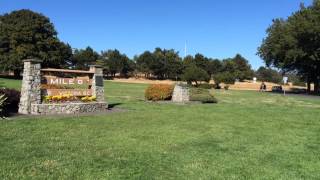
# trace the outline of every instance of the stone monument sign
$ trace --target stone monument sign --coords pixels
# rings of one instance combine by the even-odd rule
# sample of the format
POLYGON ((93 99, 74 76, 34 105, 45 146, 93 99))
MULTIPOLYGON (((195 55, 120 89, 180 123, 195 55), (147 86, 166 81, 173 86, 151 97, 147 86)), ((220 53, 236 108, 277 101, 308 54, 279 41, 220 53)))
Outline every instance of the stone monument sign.
POLYGON ((108 106, 104 97, 103 74, 102 68, 98 66, 90 66, 90 71, 62 69, 41 69, 41 60, 28 59, 24 61, 23 79, 21 91, 21 95, 19 107, 19 113, 24 114, 69 114, 84 113, 104 111, 106 110, 108 106))

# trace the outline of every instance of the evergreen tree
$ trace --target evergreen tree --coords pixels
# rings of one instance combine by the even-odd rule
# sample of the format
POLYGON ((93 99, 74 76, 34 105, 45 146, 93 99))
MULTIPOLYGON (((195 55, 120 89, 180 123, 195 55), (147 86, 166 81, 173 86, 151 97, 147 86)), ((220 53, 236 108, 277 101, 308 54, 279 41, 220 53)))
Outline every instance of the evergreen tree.
POLYGON ((72 51, 70 46, 60 41, 57 37, 57 33, 53 25, 48 18, 41 14, 33 12, 32 11, 23 9, 23 10, 16 11, 0 16, 0 66, 2 70, 14 70, 15 76, 19 76, 23 68, 22 60, 29 58, 35 58, 43 60, 42 67, 63 67, 67 66, 66 62, 72 57, 72 51))

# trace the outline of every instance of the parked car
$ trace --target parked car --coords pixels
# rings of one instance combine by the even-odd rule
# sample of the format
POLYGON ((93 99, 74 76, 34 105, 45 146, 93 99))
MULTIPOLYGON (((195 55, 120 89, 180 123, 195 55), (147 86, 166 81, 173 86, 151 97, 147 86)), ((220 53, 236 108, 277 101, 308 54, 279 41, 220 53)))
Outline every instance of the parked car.
POLYGON ((272 92, 278 93, 282 93, 283 91, 283 90, 282 86, 273 86, 272 88, 272 92))

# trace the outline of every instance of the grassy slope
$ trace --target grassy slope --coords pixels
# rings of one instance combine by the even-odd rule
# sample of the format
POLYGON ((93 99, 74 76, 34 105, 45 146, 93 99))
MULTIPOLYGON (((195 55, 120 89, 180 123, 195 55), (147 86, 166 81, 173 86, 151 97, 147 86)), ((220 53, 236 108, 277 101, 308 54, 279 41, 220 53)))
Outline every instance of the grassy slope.
MULTIPOLYGON (((143 101, 143 92, 146 85, 117 83, 107 82, 106 87, 106 96, 109 102, 115 106, 128 109, 128 112, 84 117, 41 117, 34 118, 22 117, 8 121, 0 121, 0 178, 52 178, 75 179, 80 178, 95 179, 100 178, 117 179, 122 178, 147 179, 210 179, 208 178, 227 179, 320 179, 320 120, 319 116, 320 100, 294 97, 284 97, 280 95, 240 91, 222 91, 214 92, 220 103, 215 105, 191 105, 185 106, 169 104, 161 104, 147 103, 143 101)), ((7 86, 19 88, 19 81, 7 81, 7 86)))

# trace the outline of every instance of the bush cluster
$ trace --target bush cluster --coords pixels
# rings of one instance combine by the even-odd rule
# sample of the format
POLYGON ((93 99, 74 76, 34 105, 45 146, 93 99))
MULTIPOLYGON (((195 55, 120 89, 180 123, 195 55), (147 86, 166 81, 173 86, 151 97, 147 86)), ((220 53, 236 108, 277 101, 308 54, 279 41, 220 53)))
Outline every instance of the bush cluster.
POLYGON ((216 103, 218 102, 216 98, 212 95, 210 93, 208 89, 197 88, 194 88, 190 89, 190 101, 198 101, 204 103, 216 103))
POLYGON ((0 89, 0 95, 5 95, 3 96, 7 99, 4 101, 3 108, 1 114, 1 116, 8 116, 12 113, 17 113, 18 111, 20 99, 20 92, 14 89, 11 89, 4 88, 0 89))
POLYGON ((148 100, 154 101, 169 100, 171 99, 173 94, 174 86, 172 85, 157 84, 155 85, 151 85, 146 89, 145 94, 145 98, 148 100))
POLYGON ((203 83, 205 84, 200 84, 197 86, 198 88, 207 89, 211 89, 215 86, 214 85, 207 83, 203 83))

